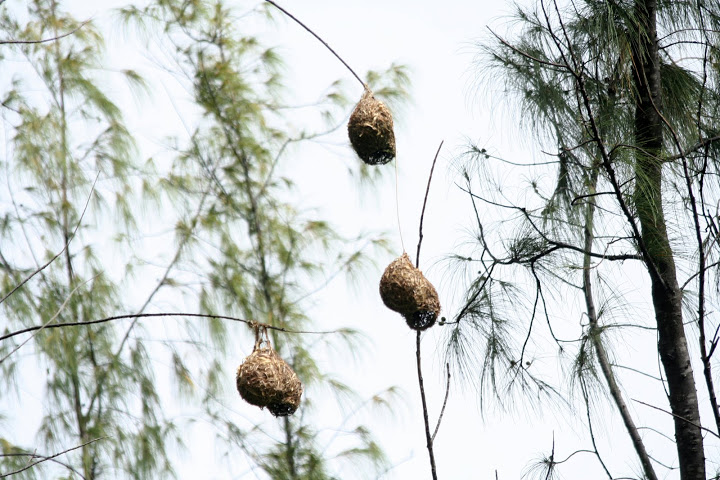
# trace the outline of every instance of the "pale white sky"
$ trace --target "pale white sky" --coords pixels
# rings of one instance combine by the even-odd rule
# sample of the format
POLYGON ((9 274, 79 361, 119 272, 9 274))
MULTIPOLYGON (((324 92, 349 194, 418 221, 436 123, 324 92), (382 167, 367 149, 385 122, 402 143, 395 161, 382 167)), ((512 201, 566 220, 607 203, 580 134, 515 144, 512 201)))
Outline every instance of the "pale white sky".
MULTIPOLYGON (((410 67, 412 101, 396 118, 399 182, 399 207, 405 248, 413 257, 417 242, 417 225, 431 161, 440 141, 446 141, 435 173, 425 220, 422 269, 440 291, 445 315, 453 316, 460 286, 444 282, 450 277, 441 259, 461 243, 472 226, 470 204, 453 183, 455 179, 450 164, 470 138, 510 159, 541 155, 517 130, 518 121, 492 90, 476 89, 475 40, 488 39, 486 25, 502 31, 506 23, 500 16, 511 10, 511 2, 379 0, 349 1, 309 0, 302 2, 279 2, 324 38, 358 73, 399 62, 410 67)), ((348 326, 361 329, 371 338, 371 347, 359 362, 330 358, 320 362, 365 395, 395 384, 405 390, 392 415, 363 417, 397 465, 383 479, 430 479, 415 368, 414 333, 407 328, 401 317, 383 307, 376 288, 384 266, 402 253, 396 214, 394 181, 386 181, 378 194, 356 193, 344 166, 353 159, 342 130, 329 144, 306 145, 294 151, 295 176, 303 202, 318 208, 347 235, 366 230, 387 230, 395 241, 396 254, 377 259, 377 268, 368 272, 353 289, 338 280, 317 298, 312 316, 318 320, 318 328, 348 326)), ((590 448, 582 410, 574 420, 565 410, 536 411, 521 404, 511 412, 490 409, 481 417, 476 396, 453 380, 448 407, 435 444, 439 477, 445 479, 493 479, 508 480, 520 478, 529 463, 550 450, 554 436, 557 459, 579 448, 590 448)), ((334 79, 343 78, 361 94, 350 74, 323 46, 292 21, 278 14, 275 26, 255 25, 268 43, 277 45, 288 64, 288 83, 298 104, 313 101, 334 79)), ((596 440, 612 472, 621 477, 639 471, 622 426, 610 405, 599 410, 596 440)), ((243 467, 229 475, 226 463, 216 458, 210 432, 199 427, 186 437, 189 447, 179 478, 255 478, 254 474, 241 475, 243 467)), ((432 426, 437 418, 445 389, 441 347, 442 327, 435 327, 424 335, 425 378, 432 426)), ((155 110, 151 116, 139 106, 128 115, 144 147, 151 150, 152 138, 177 119, 160 86, 154 83, 155 110)), ((580 453, 559 471, 566 478, 605 479, 595 460, 580 453)), ((142 52, 124 53, 119 27, 106 42, 115 61, 136 62, 145 73, 152 72, 142 52)), ((226 401, 240 416, 269 425, 276 421, 266 412, 256 412, 229 389, 226 401)), ((108 22, 104 5, 80 0, 71 2, 79 17, 94 15, 101 21, 108 22)), ((616 349, 619 357, 636 354, 653 347, 653 338, 638 337, 616 349)), ((545 346, 547 356, 534 359, 549 377, 563 378, 545 346)), ((315 399, 318 427, 332 427, 337 418, 322 418, 322 400, 315 399)), ((670 423, 663 415, 632 407, 654 423, 670 423)), ((568 305, 569 331, 580 323, 578 309, 568 305)), ((654 452, 673 452, 670 442, 653 439, 654 452)), ((516 188, 524 185, 522 178, 509 178, 516 188)), ((652 396, 633 390, 641 399, 653 401, 652 396)), ((238 353, 238 364, 251 348, 238 353)), ((620 377, 637 385, 637 377, 620 377)), ((714 445, 707 452, 709 457, 717 453, 714 445)), ((678 478, 674 472, 665 478, 678 478)))

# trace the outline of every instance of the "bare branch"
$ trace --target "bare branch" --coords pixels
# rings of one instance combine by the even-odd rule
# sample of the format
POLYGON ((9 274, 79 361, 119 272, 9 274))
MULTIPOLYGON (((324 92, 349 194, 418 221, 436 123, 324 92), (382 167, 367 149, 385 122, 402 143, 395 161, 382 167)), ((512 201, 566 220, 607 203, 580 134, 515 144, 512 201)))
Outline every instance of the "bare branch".
POLYGON ((297 23, 317 39, 351 72, 356 79, 360 82, 364 89, 369 90, 369 88, 366 84, 344 60, 331 48, 327 42, 326 42, 318 35, 297 18, 272 0, 265 0, 266 2, 271 4, 277 8, 297 23))
POLYGON ((421 213, 419 225, 419 239, 417 248, 416 261, 416 268, 419 268, 420 252, 422 242, 423 238, 423 224, 425 211, 431 183, 436 162, 438 158, 439 154, 445 140, 441 141, 434 158, 432 164, 429 176, 426 190, 421 213))
POLYGON ((62 250, 61 250, 46 263, 37 269, 9 292, 0 300, 0 304, 1 304, 36 275, 41 272, 50 265, 68 249, 70 243, 75 236, 83 219, 95 188, 95 186, 99 177, 99 172, 96 176, 82 212, 77 224, 74 230, 66 242, 62 250))
MULTIPOLYGON (((591 255, 591 257, 614 261, 637 260, 644 260, 643 256, 635 254, 628 254, 614 255, 602 254, 594 252, 587 252, 582 248, 552 239, 546 236, 542 230, 535 224, 530 214, 526 208, 509 205, 498 204, 482 197, 458 185, 456 186, 473 197, 495 206, 515 210, 521 212, 526 218, 535 231, 541 236, 543 240, 547 242, 554 247, 543 253, 543 256, 552 250, 563 249, 567 249, 575 251, 579 253, 591 255)), ((518 263, 512 259, 509 261, 498 262, 500 263, 518 263)))
POLYGON ((663 158, 667 161, 671 161, 679 159, 684 158, 688 155, 700 149, 708 146, 715 142, 720 141, 720 135, 719 135, 708 138, 702 139, 692 146, 676 155, 663 158))
POLYGON ((0 45, 9 44, 40 44, 44 43, 53 42, 64 38, 74 34, 75 33, 91 21, 92 20, 87 20, 71 31, 61 35, 54 37, 45 39, 37 40, 0 40, 0 45))
POLYGON ((433 438, 430 433, 429 420, 426 396, 425 394, 424 383, 422 372, 421 353, 421 331, 417 329, 416 336, 416 357, 418 380, 422 402, 424 423, 426 438, 426 442, 431 468, 431 473, 433 480, 437 480, 436 466, 435 462, 433 444, 433 438))
POLYGON ((447 379, 446 386, 445 395, 443 403, 435 429, 431 439, 433 443, 438 432, 444 413, 447 403, 449 395, 451 375, 450 371, 450 367, 449 363, 446 363, 446 371, 447 379))
POLYGON ((515 47, 498 35, 491 29, 487 27, 491 34, 496 37, 496 39, 516 53, 528 59, 543 65, 549 66, 564 70, 570 70, 568 64, 562 64, 540 59, 533 56, 515 47))
MULTIPOLYGON (((105 318, 81 322, 50 323, 43 325, 30 327, 0 336, 0 341, 25 333, 46 329, 69 327, 95 325, 123 319, 130 319, 160 317, 188 317, 218 319, 226 320, 245 323, 249 325, 257 325, 280 332, 298 334, 315 334, 324 335, 328 334, 341 333, 343 330, 315 331, 310 331, 292 330, 263 323, 230 316, 192 313, 137 313, 133 314, 119 315, 105 318)), ((50 321, 54 320, 54 316, 50 321)))
MULTIPOLYGON (((46 328, 53 328, 53 325, 67 325, 63 323, 57 324, 51 324, 60 314, 65 308, 69 301, 78 289, 93 279, 88 280, 88 281, 78 284, 70 293, 60 306, 54 315, 43 325, 24 329, 19 332, 23 333, 31 331, 34 331, 35 333, 18 345, 4 357, 0 360, 0 364, 16 352, 37 335, 38 332, 46 328)), ((10 333, 3 335, 0 341, 15 335, 17 333, 10 333)))
POLYGON ((712 430, 697 424, 679 415, 677 415, 671 412, 661 408, 644 402, 636 399, 631 399, 634 401, 641 404, 651 408, 655 409, 672 416, 695 427, 707 432, 720 439, 720 435, 712 430))
POLYGON ((98 441, 108 437, 101 437, 86 442, 82 444, 63 451, 55 454, 51 456, 42 458, 41 460, 34 462, 18 470, 4 474, 0 474, 0 478, 3 478, 18 474, 46 461, 51 460, 57 457, 70 452, 84 447, 90 444, 98 441))
POLYGON ((77 475, 84 480, 87 478, 70 465, 68 463, 55 459, 57 458, 50 457, 36 453, 32 452, 16 452, 14 453, 4 453, 0 454, 0 457, 28 457, 41 459, 43 461, 48 461, 59 464, 72 472, 77 475))

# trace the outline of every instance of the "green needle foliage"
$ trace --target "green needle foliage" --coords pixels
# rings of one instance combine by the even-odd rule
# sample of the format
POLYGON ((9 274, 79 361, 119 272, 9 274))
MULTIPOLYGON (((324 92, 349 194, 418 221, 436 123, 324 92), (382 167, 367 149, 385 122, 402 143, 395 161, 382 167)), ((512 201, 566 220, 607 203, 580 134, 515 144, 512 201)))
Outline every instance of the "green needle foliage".
MULTIPOLYGON (((556 392, 577 400, 578 414, 586 419, 590 440, 586 452, 597 458, 599 473, 615 479, 597 444, 593 421, 598 399, 609 398, 630 435, 644 479, 664 476, 666 465, 679 464, 680 479, 706 479, 703 445, 698 398, 707 398, 711 413, 717 411, 710 358, 716 344, 715 323, 709 324, 708 307, 717 301, 716 224, 718 199, 717 166, 717 115, 720 102, 717 61, 719 6, 717 2, 590 1, 566 2, 540 0, 529 7, 517 6, 508 34, 495 33, 480 49, 481 81, 494 96, 501 95, 547 156, 535 162, 507 162, 474 145, 461 164, 462 181, 476 213, 472 251, 454 256, 454 261, 465 266, 469 283, 464 306, 449 323, 448 354, 464 374, 504 399, 505 385, 519 378, 535 379, 532 358, 557 358, 570 380, 559 378, 552 384, 571 386, 556 392), (639 426, 628 408, 632 392, 626 393, 618 380, 628 367, 664 380, 653 386, 656 406, 673 413, 674 430, 665 434, 677 439, 677 456, 661 456, 662 447, 647 448, 638 432, 640 427, 657 428, 643 415, 639 426), (613 342, 621 336, 636 339, 650 355, 646 358, 624 358, 614 353, 613 342), (496 166, 520 172, 529 180, 523 190, 493 180, 496 166), (526 301, 515 303, 512 318, 494 307, 505 300, 507 283, 526 301), (645 269, 651 291, 641 299, 624 279, 641 278, 645 269), (662 360, 662 371, 646 371, 657 357, 662 360), (697 395, 692 371, 696 382, 702 382, 705 394, 697 395)), ((510 393, 528 394, 530 404, 550 387, 540 380, 522 383, 510 393)), ((552 478, 562 467, 549 456, 537 467, 530 468, 537 478, 552 478)), ((701 423, 717 432, 720 427, 720 415, 712 414, 701 423)))
MULTIPOLYGON (((180 114, 186 134, 174 137, 160 161, 140 162, 134 136, 124 124, 122 107, 107 93, 118 75, 104 70, 103 35, 92 22, 79 23, 54 0, 35 0, 25 10, 2 7, 2 36, 24 42, 3 45, 3 60, 20 64, 2 98, 6 142, 0 251, 3 292, 9 292, 37 270, 38 274, 1 304, 7 332, 45 323, 85 322, 123 313, 168 312, 168 305, 185 305, 202 313, 229 315, 278 328, 270 330, 272 345, 295 370, 306 387, 302 405, 292 418, 275 419, 242 402, 234 390, 235 367, 252 351, 253 331, 242 323, 213 318, 163 321, 149 326, 139 319, 85 326, 39 330, 25 346, 7 339, 0 346, 0 366, 6 389, 23 389, 29 377, 46 379, 39 394, 44 412, 23 410, 41 423, 34 443, 3 431, 0 472, 17 471, 28 464, 28 455, 48 455, 76 447, 62 456, 63 463, 46 462, 17 474, 18 478, 150 478, 179 477, 177 449, 189 445, 188 434, 201 419, 212 425, 230 469, 264 471, 262 478, 285 479, 345 478, 387 468, 384 452, 360 419, 365 410, 389 405, 393 388, 365 402, 317 361, 358 347, 363 337, 351 328, 339 327, 333 334, 287 333, 276 330, 305 331, 318 329, 309 314, 315 294, 337 275, 353 275, 369 262, 373 252, 387 249, 383 235, 366 233, 347 239, 298 201, 299 191, 286 173, 298 144, 336 131, 354 104, 339 82, 332 83, 317 109, 329 124, 327 130, 299 130, 288 120, 282 62, 276 51, 243 32, 242 23, 258 17, 258 12, 240 12, 219 1, 157 1, 120 10, 121 19, 145 32, 146 51, 158 53, 157 70, 171 84, 164 93, 181 96, 190 106, 180 114), (339 399, 334 412, 349 434, 340 440, 318 426, 316 397, 329 390, 339 399), (174 242, 161 258, 148 258, 142 224, 174 225, 174 242), (192 406, 191 420, 174 415, 179 399, 192 406), (173 394, 159 380, 169 373, 172 378, 173 394), (132 284, 136 278, 144 288, 139 294, 132 284), (60 251, 58 258, 40 269, 60 251)), ((367 82, 389 100, 407 98, 407 71, 394 64, 386 73, 369 72, 367 82)), ((120 74, 129 85, 146 88, 142 76, 128 69, 120 74)), ((11 416, 23 407, 4 397, 2 406, 11 416)), ((357 178, 369 176, 348 154, 357 178)))
MULTIPOLYGON (((7 299, 2 306, 7 329, 53 322, 80 322, 105 317, 122 308, 119 286, 108 273, 97 238, 104 230, 103 216, 108 214, 120 225, 130 229, 134 220, 131 209, 134 141, 124 125, 121 110, 98 85, 107 79, 100 67, 103 37, 91 22, 82 24, 65 13, 55 1, 37 0, 27 4, 27 21, 19 25, 7 10, 2 13, 2 36, 28 42, 52 38, 75 31, 67 40, 16 44, 7 49, 5 61, 21 63, 3 100, 7 156, 2 160, 5 175, 2 241, 2 290, 8 292, 58 252, 63 254, 31 282, 7 299)), ((56 452, 83 444, 87 445, 69 455, 73 469, 86 479, 112 475, 118 470, 136 478, 147 478, 151 472, 171 473, 165 445, 173 426, 162 419, 146 346, 139 341, 118 352, 119 331, 113 326, 98 326, 39 331, 31 343, 9 356, 16 346, 6 341, 2 346, 3 381, 23 385, 29 375, 42 388, 43 410, 24 410, 24 415, 39 421, 38 442, 44 452, 56 452), (35 357, 35 366, 25 359, 35 357)), ((29 469, 23 475, 35 475, 29 469)))

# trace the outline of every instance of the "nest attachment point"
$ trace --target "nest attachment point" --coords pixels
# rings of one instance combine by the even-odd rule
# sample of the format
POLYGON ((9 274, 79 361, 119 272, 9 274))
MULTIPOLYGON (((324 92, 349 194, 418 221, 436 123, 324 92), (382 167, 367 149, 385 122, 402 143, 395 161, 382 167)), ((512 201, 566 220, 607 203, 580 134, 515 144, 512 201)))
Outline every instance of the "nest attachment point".
POLYGON ((262 408, 266 407, 275 416, 284 416, 293 415, 300 403, 303 387, 295 372, 270 346, 260 347, 256 342, 256 348, 237 369, 236 380, 237 389, 243 399, 249 403, 262 408))
POLYGON ((401 314, 405 319, 409 327, 416 330, 423 330, 432 326, 435 322, 441 309, 438 295, 436 289, 424 276, 420 270, 414 267, 407 254, 407 252, 389 264, 381 279, 379 288, 382 301, 388 308, 401 314))
POLYGON ((351 115, 348 124, 348 133, 351 144, 356 153, 368 165, 380 165, 388 163, 396 157, 396 149, 392 115, 388 107, 382 102, 376 99, 371 91, 366 88, 363 95, 351 115))

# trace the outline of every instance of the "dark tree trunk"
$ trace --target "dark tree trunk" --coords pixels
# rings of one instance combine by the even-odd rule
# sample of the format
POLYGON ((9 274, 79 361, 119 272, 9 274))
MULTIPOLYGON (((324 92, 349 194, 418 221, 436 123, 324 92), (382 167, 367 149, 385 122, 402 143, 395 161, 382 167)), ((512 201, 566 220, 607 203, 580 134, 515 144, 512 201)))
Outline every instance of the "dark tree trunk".
POLYGON ((661 360, 666 374, 670 406, 673 414, 681 480, 705 480, 705 462, 697 394, 682 319, 682 299, 676 276, 676 270, 667 232, 662 203, 662 162, 660 158, 663 142, 662 101, 656 25, 657 0, 635 0, 636 27, 633 33, 633 60, 636 92, 635 138, 638 149, 636 156, 636 182, 635 203, 640 224, 645 258, 651 278, 652 297, 658 330, 658 347, 661 360))

